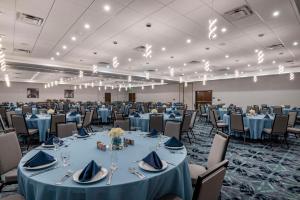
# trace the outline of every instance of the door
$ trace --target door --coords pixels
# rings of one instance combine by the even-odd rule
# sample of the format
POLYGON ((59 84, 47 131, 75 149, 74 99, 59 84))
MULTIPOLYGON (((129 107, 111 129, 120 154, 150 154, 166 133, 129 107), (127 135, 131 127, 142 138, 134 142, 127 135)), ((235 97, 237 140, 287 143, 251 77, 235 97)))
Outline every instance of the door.
POLYGON ((129 102, 135 102, 136 101, 135 94, 136 93, 129 93, 129 102))
POLYGON ((198 107, 201 104, 212 104, 212 90, 207 90, 203 91, 195 91, 195 102, 198 107))
POLYGON ((105 93, 105 103, 111 103, 111 93, 105 93))

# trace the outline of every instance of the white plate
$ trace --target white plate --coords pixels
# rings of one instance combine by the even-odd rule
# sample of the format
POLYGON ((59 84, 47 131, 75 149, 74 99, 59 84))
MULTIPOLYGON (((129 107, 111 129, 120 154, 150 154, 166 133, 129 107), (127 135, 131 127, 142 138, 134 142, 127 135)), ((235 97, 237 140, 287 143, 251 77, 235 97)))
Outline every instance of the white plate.
POLYGON ((156 169, 151 166, 143 161, 140 161, 138 164, 138 166, 142 169, 146 171, 153 172, 159 172, 164 170, 168 167, 168 163, 166 161, 162 160, 161 161, 163 165, 162 169, 156 169))
POLYGON ((165 145, 166 148, 173 150, 180 150, 184 148, 184 146, 178 147, 173 147, 167 146, 165 145))
POLYGON ((108 172, 108 170, 107 169, 102 167, 101 170, 102 171, 100 171, 89 181, 83 182, 79 181, 79 177, 83 169, 81 169, 77 171, 73 174, 73 181, 74 181, 81 184, 88 184, 93 183, 99 181, 107 176, 108 172))
POLYGON ((75 134, 75 137, 80 138, 85 138, 90 136, 89 132, 88 135, 82 136, 78 134, 75 134))
POLYGON ((44 142, 41 146, 44 148, 54 148, 56 146, 52 145, 45 145, 44 142))
POLYGON ((47 168, 52 166, 56 164, 57 163, 57 159, 55 157, 55 161, 54 161, 51 163, 47 164, 34 167, 23 167, 24 169, 29 170, 38 170, 47 168))

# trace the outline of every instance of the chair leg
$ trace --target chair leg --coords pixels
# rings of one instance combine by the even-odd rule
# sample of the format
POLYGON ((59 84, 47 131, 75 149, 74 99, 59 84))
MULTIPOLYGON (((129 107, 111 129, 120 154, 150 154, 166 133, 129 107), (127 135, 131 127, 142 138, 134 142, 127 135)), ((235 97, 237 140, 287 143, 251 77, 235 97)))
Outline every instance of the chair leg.
POLYGON ((0 183, 0 192, 1 194, 3 187, 4 189, 5 184, 1 182, 0 183))
POLYGON ((289 147, 289 145, 287 141, 287 135, 285 135, 284 138, 284 140, 287 146, 288 149, 289 147))
POLYGON ((189 143, 192 144, 191 141, 190 137, 189 136, 189 132, 187 132, 187 136, 189 140, 189 143))
POLYGON ((212 126, 212 128, 209 135, 211 135, 214 128, 212 126))
POLYGON ((244 132, 244 145, 246 141, 246 132, 244 132))

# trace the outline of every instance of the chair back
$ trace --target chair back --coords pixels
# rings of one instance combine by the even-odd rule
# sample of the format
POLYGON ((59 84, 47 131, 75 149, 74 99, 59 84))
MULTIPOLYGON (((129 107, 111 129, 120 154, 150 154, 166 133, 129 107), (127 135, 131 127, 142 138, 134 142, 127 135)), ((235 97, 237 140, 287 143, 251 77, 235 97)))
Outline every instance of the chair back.
POLYGON ((242 132, 244 132, 244 128, 243 117, 241 114, 236 114, 234 113, 230 115, 230 125, 231 131, 242 132))
POLYGON ((212 109, 211 108, 209 112, 210 118, 210 120, 213 126, 213 127, 217 127, 217 124, 216 119, 214 113, 212 109))
POLYGON ((224 160, 225 158, 226 153, 229 141, 229 136, 219 131, 217 132, 219 133, 215 134, 211 149, 210 150, 208 157, 207 167, 208 169, 212 167, 218 163, 224 160))
POLYGON ((99 119, 98 116, 97 108, 94 108, 93 111, 92 120, 98 120, 99 119))
POLYGON ((6 117, 6 111, 5 107, 0 107, 0 114, 4 120, 6 117))
POLYGON ((150 133, 153 129, 155 129, 159 132, 163 132, 164 128, 164 118, 163 114, 150 114, 149 117, 149 129, 150 133))
POLYGON ((14 111, 7 111, 6 113, 6 117, 8 124, 9 128, 13 127, 12 120, 11 116, 16 114, 16 112, 14 111))
POLYGON ((116 111, 114 112, 115 118, 115 120, 124 120, 124 118, 123 114, 116 111))
POLYGON ((179 121, 167 120, 165 124, 164 136, 165 135, 170 137, 174 137, 178 139, 179 140, 180 140, 180 136, 181 122, 179 121))
POLYGON ((228 160, 223 160, 225 161, 220 162, 215 165, 210 169, 209 169, 198 177, 193 196, 193 200, 218 200, 222 186, 228 164, 228 160))
POLYGON ((188 132, 189 130, 192 117, 192 114, 185 114, 183 117, 183 121, 182 125, 181 132, 188 132))
POLYGON ((216 110, 217 109, 214 109, 212 110, 215 117, 216 122, 219 120, 219 116, 216 110))
POLYGON ((19 144, 17 136, 15 132, 11 132, 9 133, 0 135, 0 175, 1 175, 17 167, 22 157, 21 149, 19 144))
POLYGON ((1 115, 0 116, 0 129, 1 127, 0 132, 1 130, 5 131, 6 129, 4 122, 1 115))
POLYGON ((159 106, 161 107, 157 107, 158 114, 159 113, 164 113, 166 110, 166 108, 159 106))
POLYGON ((50 133, 56 133, 56 129, 57 123, 66 123, 66 115, 64 114, 52 114, 51 116, 50 129, 50 133))
POLYGON ((85 107, 84 106, 80 106, 80 112, 83 116, 85 113, 85 107))
POLYGON ((73 131, 76 131, 77 129, 76 123, 72 122, 68 123, 57 123, 57 128, 56 133, 57 131, 57 135, 59 138, 63 138, 68 137, 73 135, 73 131))
POLYGON ((189 127, 191 129, 194 127, 195 119, 196 121, 197 111, 193 111, 191 121, 189 127))
POLYGON ((11 116, 13 127, 14 127, 17 134, 23 134, 21 135, 28 134, 29 134, 28 131, 27 125, 25 120, 25 116, 23 115, 13 115, 11 116))
POLYGON ((28 113, 32 113, 32 107, 30 106, 22 106, 22 113, 24 114, 28 113))
POLYGON ((121 128, 126 131, 130 131, 130 123, 129 119, 125 119, 127 120, 115 120, 114 123, 114 127, 117 128, 117 127, 121 128))
POLYGON ((272 130, 272 134, 284 134, 286 133, 289 119, 289 116, 287 115, 275 115, 275 118, 273 124, 272 130))
POLYGON ((280 106, 274 106, 273 109, 273 113, 277 115, 278 113, 278 115, 282 115, 282 107, 280 106))
POLYGON ((250 113, 248 112, 253 108, 251 106, 247 106, 246 111, 246 113, 250 113))
POLYGON ((297 112, 296 111, 292 111, 288 113, 289 118, 288 122, 288 126, 291 127, 293 127, 295 124, 297 117, 297 112))
POLYGON ((92 120, 93 112, 93 110, 89 111, 86 111, 85 114, 82 125, 82 127, 86 128, 87 127, 91 124, 92 120))
POLYGON ((135 112, 136 112, 136 109, 134 108, 129 108, 129 115, 130 115, 135 112))
POLYGON ((185 112, 185 110, 183 109, 177 109, 177 112, 180 113, 181 116, 184 116, 185 112))

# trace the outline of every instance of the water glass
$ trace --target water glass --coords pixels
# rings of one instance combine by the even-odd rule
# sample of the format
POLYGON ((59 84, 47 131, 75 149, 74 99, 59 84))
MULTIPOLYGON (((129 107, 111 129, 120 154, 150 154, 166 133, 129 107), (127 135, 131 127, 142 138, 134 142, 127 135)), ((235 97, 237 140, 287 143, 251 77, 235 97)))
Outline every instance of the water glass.
POLYGON ((53 144, 55 148, 53 149, 56 151, 57 151, 60 143, 60 141, 58 137, 54 137, 53 140, 53 144))
POLYGON ((61 152, 61 157, 64 168, 65 167, 70 165, 70 152, 68 151, 65 151, 61 152))
POLYGON ((117 166, 118 160, 118 154, 116 150, 113 150, 109 153, 111 153, 110 156, 111 162, 111 166, 117 166))
POLYGON ((73 139, 76 140, 78 138, 76 136, 78 135, 78 131, 77 130, 73 130, 72 133, 73 139))

